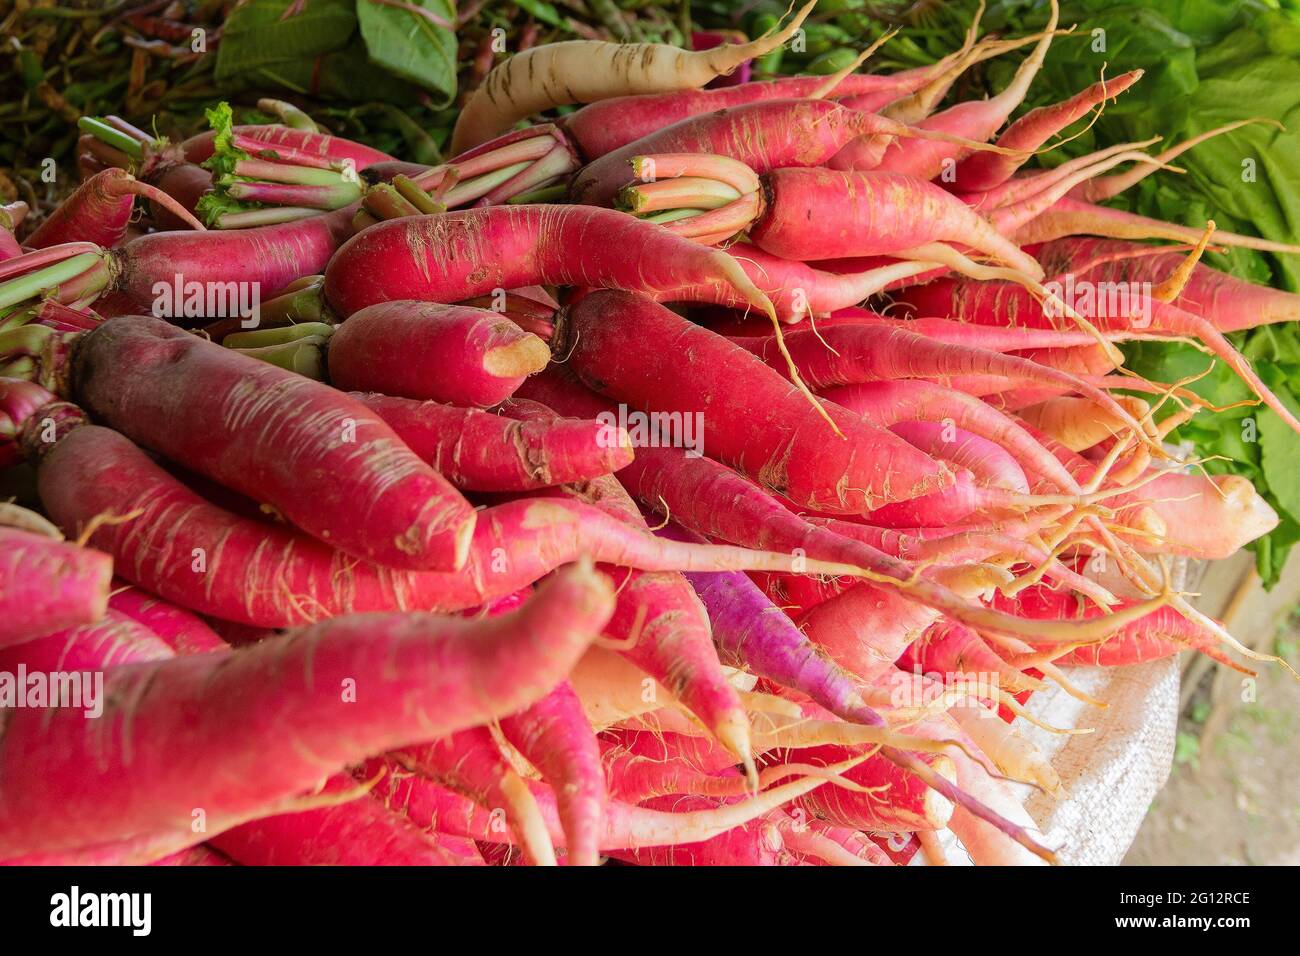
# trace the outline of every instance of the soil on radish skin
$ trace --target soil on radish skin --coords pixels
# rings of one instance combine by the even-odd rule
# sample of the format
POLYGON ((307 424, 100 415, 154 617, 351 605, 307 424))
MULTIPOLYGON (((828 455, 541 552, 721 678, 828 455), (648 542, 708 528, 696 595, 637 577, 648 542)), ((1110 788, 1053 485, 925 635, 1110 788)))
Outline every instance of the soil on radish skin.
MULTIPOLYGON (((1300 776, 1294 771, 1300 755, 1300 684, 1277 666, 1260 668, 1255 702, 1234 701, 1218 735, 1202 748, 1198 742, 1209 711, 1204 687, 1197 691, 1180 717, 1178 747, 1170 780, 1158 795, 1123 863, 1129 865, 1300 865, 1300 776)), ((1300 617, 1295 613, 1279 631, 1276 651, 1295 665, 1300 662, 1300 617)))

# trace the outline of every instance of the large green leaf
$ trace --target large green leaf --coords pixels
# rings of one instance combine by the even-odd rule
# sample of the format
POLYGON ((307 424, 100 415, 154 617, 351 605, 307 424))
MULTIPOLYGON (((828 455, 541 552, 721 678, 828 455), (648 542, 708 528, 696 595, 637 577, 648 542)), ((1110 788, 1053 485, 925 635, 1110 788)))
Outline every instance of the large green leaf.
MULTIPOLYGON (((443 106, 452 101, 456 91, 456 61, 457 47, 455 33, 412 10, 370 0, 357 0, 356 10, 362 36, 372 62, 395 75, 408 80, 433 94, 435 108, 443 106)), ((455 22, 455 8, 451 0, 402 0, 410 6, 417 7, 448 23, 455 22)))
POLYGON ((282 64, 307 62, 320 55, 344 47, 355 30, 357 21, 353 0, 247 0, 232 12, 224 25, 215 68, 215 78, 219 83, 228 84, 261 69, 282 64))

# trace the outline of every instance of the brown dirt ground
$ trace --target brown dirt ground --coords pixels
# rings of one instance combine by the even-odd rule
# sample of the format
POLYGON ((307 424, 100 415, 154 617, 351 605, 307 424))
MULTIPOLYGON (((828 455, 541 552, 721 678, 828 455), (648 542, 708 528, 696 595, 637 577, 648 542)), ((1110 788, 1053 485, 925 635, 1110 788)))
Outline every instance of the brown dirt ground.
MULTIPOLYGON (((1300 865, 1300 683, 1278 666, 1262 665, 1259 673, 1256 701, 1245 704, 1237 693, 1216 710, 1210 703, 1209 676, 1202 680, 1180 717, 1177 753, 1169 782, 1157 796, 1124 865, 1300 865), (1211 728, 1211 739, 1201 742, 1207 725, 1211 728)), ((1279 629, 1274 651, 1300 666, 1300 612, 1295 611, 1279 629)))

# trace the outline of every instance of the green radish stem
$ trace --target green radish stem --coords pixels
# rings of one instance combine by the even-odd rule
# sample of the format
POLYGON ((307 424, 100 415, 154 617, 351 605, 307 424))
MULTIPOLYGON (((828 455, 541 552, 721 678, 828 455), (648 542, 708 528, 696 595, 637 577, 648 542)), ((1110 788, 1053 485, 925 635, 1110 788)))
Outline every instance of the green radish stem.
POLYGON ((82 132, 87 133, 99 140, 124 153, 132 159, 139 161, 143 159, 143 147, 140 141, 105 122, 91 117, 83 116, 77 122, 78 127, 82 132))
MULTIPOLYGON (((101 253, 83 252, 65 258, 31 272, 6 281, 0 284, 0 308, 11 306, 39 296, 46 291, 80 276, 101 260, 101 253)), ((61 247, 52 247, 44 252, 53 252, 61 247)))

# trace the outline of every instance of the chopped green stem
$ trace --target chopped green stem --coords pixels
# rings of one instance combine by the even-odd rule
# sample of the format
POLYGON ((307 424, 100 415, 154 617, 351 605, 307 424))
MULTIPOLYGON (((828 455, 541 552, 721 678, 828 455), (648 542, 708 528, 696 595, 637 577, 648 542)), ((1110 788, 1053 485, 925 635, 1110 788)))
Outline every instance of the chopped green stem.
POLYGON ((312 289, 318 289, 322 287, 324 282, 324 275, 319 273, 318 274, 302 276, 285 286, 283 293, 289 293, 312 289))
POLYGON ((88 242, 72 242, 32 251, 0 263, 0 281, 21 275, 34 269, 53 264, 86 252, 97 253, 101 250, 95 244, 88 242))
POLYGON ((562 200, 567 192, 567 186, 561 183, 552 186, 548 186, 512 197, 505 202, 510 204, 554 203, 562 200))
POLYGON ((12 328, 24 325, 31 321, 34 316, 33 307, 25 305, 14 305, 0 310, 0 333, 12 328))
POLYGON ((392 185, 400 195, 413 205, 420 213, 429 214, 437 214, 445 211, 445 206, 436 201, 413 180, 405 175, 398 175, 392 180, 392 185))
POLYGON ((531 162, 520 162, 468 180, 463 180, 443 195, 443 202, 449 208, 454 208, 468 204, 484 196, 500 185, 508 181, 529 166, 531 162))
POLYGON ((303 185, 330 186, 355 183, 355 178, 350 178, 335 170, 307 167, 262 159, 241 159, 236 162, 234 168, 235 175, 251 179, 277 183, 303 185))
POLYGON ((283 294, 261 305, 258 313, 263 326, 297 323, 320 322, 327 315, 321 297, 321 283, 283 294))
POLYGON ((622 207, 634 213, 648 213, 684 207, 714 209, 724 206, 740 198, 740 193, 730 186, 712 179, 690 176, 682 177, 626 187, 619 195, 619 202, 622 207))
POLYGON ((83 117, 78 120, 78 128, 139 162, 143 157, 143 149, 140 141, 105 122, 91 117, 83 117))
POLYGON ((234 350, 241 353, 319 381, 324 381, 322 348, 326 340, 319 336, 310 336, 299 340, 282 344, 262 347, 234 350))
POLYGON ((27 325, 0 332, 0 356, 7 360, 22 356, 39 356, 49 338, 56 333, 53 329, 37 325, 27 325))
POLYGON ((102 259, 99 253, 85 252, 62 260, 0 284, 0 307, 5 307, 37 297, 84 273, 102 259))
POLYGON ((419 215, 420 211, 406 199, 390 184, 379 184, 370 188, 365 195, 364 204, 366 211, 383 220, 419 215))
POLYGON ((644 217, 646 221, 661 224, 674 222, 703 214, 707 210, 695 208, 685 208, 669 210, 644 217))
POLYGON ((311 217, 320 214, 320 210, 315 208, 283 206, 274 206, 265 208, 239 212, 225 213, 218 216, 216 224, 219 229, 236 229, 283 223, 311 217))
POLYGON ((0 361, 0 378, 5 378, 25 380, 31 380, 35 378, 37 367, 36 359, 26 356, 16 358, 11 361, 0 361))
POLYGON ((292 185, 288 184, 238 181, 227 186, 226 194, 232 198, 243 201, 251 201, 285 206, 310 208, 322 210, 333 210, 349 204, 361 196, 361 188, 355 184, 343 182, 333 186, 313 185, 292 185))
POLYGON ((96 262, 89 268, 70 280, 59 285, 53 297, 59 303, 69 305, 86 306, 108 287, 114 278, 114 270, 111 257, 108 253, 98 253, 96 262))
POLYGON ((578 165, 571 151, 563 145, 557 145, 549 153, 494 189, 482 199, 487 204, 499 204, 506 201, 512 196, 522 192, 528 192, 535 188, 551 182, 576 170, 578 165))
POLYGON ((280 345, 315 336, 323 341, 333 333, 333 327, 323 322, 311 322, 274 328, 269 328, 236 332, 225 337, 220 344, 226 347, 236 349, 248 349, 280 345))

